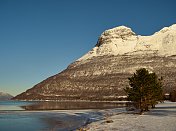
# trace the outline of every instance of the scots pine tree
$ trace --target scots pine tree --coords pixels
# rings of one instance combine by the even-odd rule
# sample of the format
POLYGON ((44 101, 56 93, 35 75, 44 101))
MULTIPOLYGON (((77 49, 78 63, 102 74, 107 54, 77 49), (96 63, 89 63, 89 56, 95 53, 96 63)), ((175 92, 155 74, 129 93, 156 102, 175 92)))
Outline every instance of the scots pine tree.
POLYGON ((163 93, 162 86, 162 78, 158 79, 158 76, 154 73, 149 73, 149 71, 144 68, 140 68, 142 69, 136 70, 136 74, 135 72, 132 77, 128 78, 129 80, 129 84, 130 86, 125 88, 125 90, 128 96, 128 100, 134 102, 137 108, 141 110, 141 114, 144 111, 148 111, 149 109, 149 107, 155 107, 155 106, 158 102, 162 100, 163 93))

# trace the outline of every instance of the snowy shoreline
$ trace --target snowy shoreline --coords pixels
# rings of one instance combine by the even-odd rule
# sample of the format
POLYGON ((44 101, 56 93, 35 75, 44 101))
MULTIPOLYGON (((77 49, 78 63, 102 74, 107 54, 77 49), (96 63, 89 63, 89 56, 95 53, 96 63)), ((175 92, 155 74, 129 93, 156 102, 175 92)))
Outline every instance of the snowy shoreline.
MULTIPOLYGON (((107 115, 104 119, 99 121, 93 122, 84 127, 80 129, 87 131, 101 131, 105 130, 110 131, 129 131, 127 130, 138 131, 175 131, 176 129, 176 102, 170 102, 166 101, 163 103, 157 104, 155 109, 151 109, 149 112, 145 112, 143 115, 133 114, 128 112, 124 110, 121 111, 123 112, 115 112, 116 109, 112 110, 111 109, 111 114, 109 111, 109 115, 107 115)), ((105 113, 107 112, 106 110, 105 113)))
MULTIPOLYGON (((77 130, 75 129, 82 131, 101 131, 105 130, 110 131, 127 131, 131 130, 136 131, 175 131, 176 127, 176 102, 170 102, 166 101, 166 102, 158 104, 155 109, 152 109, 148 112, 146 112, 142 115, 135 114, 134 112, 128 112, 126 111, 126 107, 107 109, 94 109, 72 110, 44 110, 26 111, 28 110, 20 111, 0 111, 0 115, 4 116, 4 121, 1 119, 3 123, 8 119, 6 118, 10 119, 8 121, 12 119, 14 124, 15 120, 17 122, 24 119, 25 118, 30 119, 28 118, 35 119, 39 120, 38 119, 42 120, 49 119, 49 121, 53 121, 54 125, 50 126, 46 123, 43 125, 43 123, 35 123, 37 126, 42 125, 45 127, 46 125, 50 129, 57 127, 58 131, 62 128, 64 130, 77 130), (62 121, 62 125, 61 125, 57 123, 61 121, 62 121), (15 116, 21 116, 20 118, 15 116), (63 128, 63 124, 64 125, 64 129, 63 128)), ((22 127, 24 121, 22 121, 18 128, 22 127)), ((3 127, 6 129, 10 128, 7 126, 8 127, 3 127)), ((5 125, 1 125, 0 128, 3 128, 1 127, 5 125)), ((14 127, 12 128, 16 128, 18 127, 14 127)), ((44 127, 40 127, 41 129, 44 127)))

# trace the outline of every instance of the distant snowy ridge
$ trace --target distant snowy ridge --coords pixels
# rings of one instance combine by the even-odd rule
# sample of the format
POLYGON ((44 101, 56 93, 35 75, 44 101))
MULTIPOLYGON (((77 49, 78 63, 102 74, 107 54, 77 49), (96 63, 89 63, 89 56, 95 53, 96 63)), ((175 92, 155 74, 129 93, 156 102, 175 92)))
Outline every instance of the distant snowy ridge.
POLYGON ((10 100, 13 96, 7 93, 1 92, 0 93, 0 100, 10 100))
POLYGON ((150 53, 155 53, 156 55, 163 56, 167 56, 176 55, 176 24, 173 25, 169 27, 165 27, 159 31, 150 36, 144 36, 136 35, 130 28, 123 26, 116 27, 105 31, 102 33, 95 47, 90 51, 78 60, 79 61, 89 59, 96 56, 113 55, 133 54, 134 52, 141 53, 147 52, 150 53))

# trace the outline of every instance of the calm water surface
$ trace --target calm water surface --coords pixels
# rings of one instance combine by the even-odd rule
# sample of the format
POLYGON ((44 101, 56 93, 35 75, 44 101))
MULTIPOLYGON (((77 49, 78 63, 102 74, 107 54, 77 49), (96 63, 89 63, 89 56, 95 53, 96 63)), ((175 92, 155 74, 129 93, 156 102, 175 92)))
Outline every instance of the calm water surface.
POLYGON ((124 107, 125 105, 126 104, 118 103, 98 102, 46 102, 32 102, 12 101, 0 101, 0 131, 52 131, 65 131, 74 130, 90 122, 102 119, 103 118, 103 114, 97 111, 100 109, 104 109, 115 108, 124 107), (70 110, 80 110, 89 109, 93 109, 88 111, 84 111, 80 113, 70 113, 71 111, 70 110), (66 110, 68 110, 68 114, 66 110))

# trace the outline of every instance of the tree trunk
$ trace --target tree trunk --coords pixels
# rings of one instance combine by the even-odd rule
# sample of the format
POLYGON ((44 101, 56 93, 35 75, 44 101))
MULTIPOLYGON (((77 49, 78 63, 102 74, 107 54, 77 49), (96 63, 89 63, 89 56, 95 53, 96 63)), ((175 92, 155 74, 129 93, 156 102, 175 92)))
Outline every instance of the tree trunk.
POLYGON ((143 111, 143 109, 141 109, 139 114, 142 115, 143 111))
POLYGON ((155 106, 156 105, 152 104, 152 108, 155 108, 155 106))
POLYGON ((146 106, 145 109, 145 111, 149 111, 148 106, 146 106))

